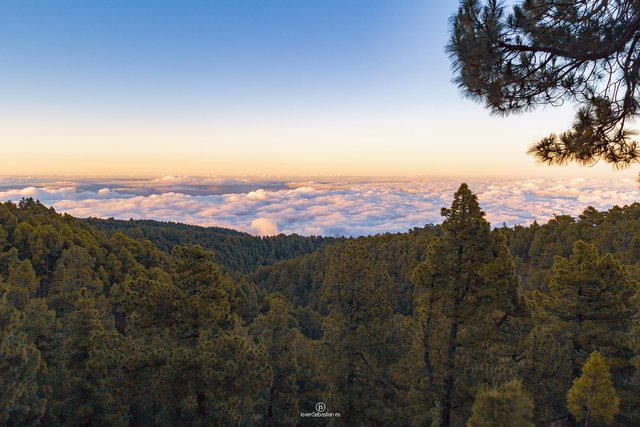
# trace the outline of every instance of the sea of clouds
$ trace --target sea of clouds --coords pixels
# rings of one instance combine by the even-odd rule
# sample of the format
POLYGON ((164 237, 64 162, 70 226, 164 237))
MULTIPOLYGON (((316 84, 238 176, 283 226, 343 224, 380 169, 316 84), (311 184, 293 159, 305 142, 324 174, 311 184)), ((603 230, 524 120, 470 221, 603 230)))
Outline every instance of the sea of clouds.
MULTIPOLYGON (((441 222, 440 209, 449 206, 460 181, 452 179, 381 180, 363 179, 332 179, 298 180, 167 176, 159 179, 71 179, 0 177, 0 201, 16 201, 29 197, 40 200, 44 204, 77 217, 93 217, 125 219, 150 219, 231 228, 258 235, 291 234, 337 236, 355 236, 391 232, 402 232, 414 227, 441 222)), ((543 178, 533 179, 467 180, 471 190, 476 193, 487 218, 494 226, 530 223, 535 220, 545 222, 555 214, 579 215, 588 205, 603 211, 615 205, 623 206, 640 200, 640 188, 634 179, 543 178)))

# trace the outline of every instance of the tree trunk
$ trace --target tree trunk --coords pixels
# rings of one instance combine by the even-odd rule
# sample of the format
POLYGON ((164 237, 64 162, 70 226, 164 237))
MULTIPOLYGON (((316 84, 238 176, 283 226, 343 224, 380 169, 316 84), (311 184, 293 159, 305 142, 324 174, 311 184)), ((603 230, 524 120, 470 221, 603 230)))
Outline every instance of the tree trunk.
POLYGON ((274 424, 273 415, 273 407, 274 393, 275 389, 272 385, 269 390, 268 402, 267 413, 267 426, 272 426, 276 424, 274 424))
POLYGON ((200 391, 197 395, 198 412, 200 416, 204 419, 206 419, 207 415, 207 397, 205 393, 201 392, 200 391))
POLYGON ((439 427, 449 427, 451 422, 452 395, 455 379, 454 375, 455 365, 455 359, 457 346, 456 344, 458 328, 458 323, 451 323, 449 328, 448 347, 447 351, 446 372, 444 379, 444 388, 442 396, 440 400, 440 407, 441 411, 439 427))

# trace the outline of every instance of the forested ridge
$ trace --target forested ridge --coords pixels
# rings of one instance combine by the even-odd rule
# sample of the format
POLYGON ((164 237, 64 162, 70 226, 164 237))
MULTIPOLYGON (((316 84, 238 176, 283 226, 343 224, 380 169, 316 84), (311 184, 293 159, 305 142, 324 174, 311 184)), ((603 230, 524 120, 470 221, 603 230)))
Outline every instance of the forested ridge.
POLYGON ((0 421, 1 425, 198 425, 205 426, 252 425, 457 426, 640 425, 640 203, 599 212, 589 207, 577 218, 557 216, 543 224, 491 228, 471 190, 463 183, 450 207, 442 209, 444 222, 400 233, 348 239, 290 236, 259 238, 228 230, 149 221, 83 220, 60 214, 31 199, 0 204, 0 421), (325 413, 340 413, 340 417, 315 417, 319 401, 326 405, 325 413))
POLYGON ((243 232, 217 227, 203 227, 178 223, 149 220, 130 220, 126 221, 112 219, 87 218, 82 220, 98 229, 106 232, 110 235, 119 232, 138 240, 150 240, 157 248, 170 252, 174 246, 186 244, 193 245, 199 245, 206 249, 214 252, 215 262, 226 268, 230 271, 246 273, 252 271, 260 265, 267 265, 284 259, 288 259, 319 250, 325 246, 339 240, 332 237, 314 236, 304 237, 296 234, 258 237, 243 232))

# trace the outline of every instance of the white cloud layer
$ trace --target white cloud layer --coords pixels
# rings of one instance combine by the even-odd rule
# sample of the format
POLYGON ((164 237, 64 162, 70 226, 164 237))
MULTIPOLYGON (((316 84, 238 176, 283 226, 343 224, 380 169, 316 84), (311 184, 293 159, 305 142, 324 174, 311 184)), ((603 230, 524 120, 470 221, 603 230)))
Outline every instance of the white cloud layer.
MULTIPOLYGON (((139 218, 181 222, 198 225, 227 227, 259 235, 272 235, 280 233, 310 235, 353 236, 404 231, 416 226, 441 222, 440 208, 449 206, 459 182, 441 180, 423 181, 321 181, 289 182, 206 179, 183 177, 166 177, 161 180, 167 185, 157 192, 157 180, 138 180, 123 187, 123 183, 105 182, 62 182, 39 180, 35 185, 25 185, 25 179, 15 180, 16 188, 11 188, 12 178, 4 177, 0 191, 0 199, 17 201, 25 197, 32 197, 63 212, 79 217, 112 217, 120 219, 139 218), (239 182, 247 186, 244 191, 222 194, 207 194, 212 182, 232 187, 239 182), (171 182, 178 184, 189 183, 188 192, 178 185, 171 187, 171 182), (126 192, 118 190, 126 187, 126 192)), ((578 215, 589 205, 601 210, 640 201, 640 189, 633 179, 606 180, 574 178, 570 179, 538 179, 479 181, 468 182, 493 226, 530 223, 534 220, 546 221, 555 214, 578 215)))

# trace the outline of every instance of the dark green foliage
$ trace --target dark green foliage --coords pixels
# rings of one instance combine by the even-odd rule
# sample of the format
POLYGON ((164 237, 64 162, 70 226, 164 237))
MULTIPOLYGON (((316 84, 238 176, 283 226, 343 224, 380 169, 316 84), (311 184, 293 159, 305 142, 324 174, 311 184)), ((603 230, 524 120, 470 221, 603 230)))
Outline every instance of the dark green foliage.
POLYGON ((175 247, 171 254, 163 253, 148 241, 136 241, 119 232, 109 236, 69 216, 60 216, 36 202, 25 200, 18 205, 0 204, 4 268, 0 273, 6 280, 3 302, 11 312, 11 328, 7 327, 15 356, 6 352, 3 362, 10 360, 22 377, 8 396, 2 410, 11 411, 10 422, 17 422, 31 416, 52 425, 186 424, 207 425, 252 424, 256 419, 253 400, 260 385, 265 384, 270 367, 242 324, 239 313, 253 311, 257 302, 251 303, 251 286, 245 283, 240 289, 212 262, 212 254, 199 247, 175 247), (29 405, 41 404, 36 416, 29 405))
POLYGON ((610 373, 605 360, 598 352, 592 352, 582 368, 581 376, 575 379, 567 395, 567 405, 571 413, 577 421, 587 426, 594 421, 599 424, 611 425, 615 417, 618 413, 620 404, 618 396, 610 378, 610 373))
POLYGON ((7 301, 5 289, 0 288, 0 385, 0 425, 35 425, 42 417, 45 411, 46 399, 45 379, 46 375, 46 367, 40 352, 23 331, 24 316, 14 306, 7 301))
POLYGON ((393 314, 392 281, 382 265, 375 263, 374 259, 359 242, 350 242, 343 248, 336 248, 335 256, 329 255, 330 261, 326 269, 322 292, 327 303, 329 315, 325 318, 323 327, 324 361, 331 391, 324 403, 345 413, 339 421, 351 425, 388 425, 401 416, 399 408, 392 403, 398 399, 398 386, 391 383, 389 368, 402 356, 403 347, 393 345, 396 340, 393 314))
POLYGON ((397 234, 386 234, 342 241, 285 236, 262 239, 231 231, 142 221, 80 220, 57 213, 32 200, 0 205, 0 425, 192 425, 196 426, 313 425, 444 425, 448 406, 449 425, 530 425, 532 396, 534 420, 540 424, 571 421, 565 397, 590 352, 599 351, 610 363, 611 380, 620 397, 620 412, 613 421, 621 425, 638 425, 640 369, 640 203, 599 213, 590 207, 578 219, 559 215, 547 223, 491 230, 469 188, 461 186, 442 226, 428 226, 397 234), (317 402, 325 402, 328 411, 341 413, 340 419, 300 418, 298 412, 313 412, 317 402))
POLYGON ((439 411, 438 426, 460 425, 468 416, 473 395, 479 384, 511 378, 516 370, 511 361, 518 340, 511 318, 518 314, 517 279, 514 264, 501 232, 491 230, 474 196, 464 183, 456 193, 451 209, 442 209, 444 237, 434 240, 427 260, 416 268, 414 276, 418 306, 416 313, 422 333, 423 359, 428 386, 439 411))
POLYGON ((321 289, 324 277, 325 259, 323 252, 317 252, 289 260, 280 261, 271 266, 261 266, 248 277, 262 289, 269 292, 279 292, 296 305, 307 307, 316 310, 320 310, 322 306, 320 296, 321 289))
POLYGON ((577 105, 576 120, 570 129, 559 135, 551 134, 530 149, 539 161, 551 164, 564 164, 571 160, 584 165, 603 160, 622 167, 639 160, 640 154, 629 125, 639 112, 637 95, 640 73, 640 60, 637 56, 637 44, 640 37, 637 2, 628 0, 559 1, 549 0, 519 0, 512 6, 496 0, 463 0, 452 20, 451 36, 448 50, 452 59, 458 85, 466 96, 481 101, 495 114, 516 113, 547 105, 557 106, 570 101, 577 105))
POLYGON ((158 423, 170 425, 184 423, 192 425, 227 425, 255 421, 254 405, 260 388, 266 385, 270 369, 264 354, 254 344, 236 314, 231 311, 235 285, 229 278, 222 275, 217 265, 212 262, 213 254, 198 246, 190 247, 175 246, 172 252, 173 261, 168 273, 159 272, 152 278, 134 280, 113 286, 112 295, 123 318, 124 331, 131 340, 125 370, 135 374, 131 383, 133 414, 136 423, 158 423), (144 393, 144 389, 152 389, 152 393, 144 393))
POLYGON ((64 338, 57 360, 51 372, 53 387, 53 400, 48 417, 51 423, 69 425, 106 425, 115 426, 128 424, 128 407, 124 398, 124 391, 117 386, 121 383, 122 368, 124 356, 121 346, 123 339, 116 331, 112 322, 106 326, 103 322, 104 315, 89 292, 83 287, 76 295, 76 300, 61 331, 64 338))
MULTIPOLYGON (((416 266, 425 259, 431 239, 440 233, 440 227, 428 225, 423 228, 415 228, 406 233, 393 234, 389 233, 356 239, 373 258, 375 262, 382 265, 395 284, 393 295, 394 311, 410 314, 413 308, 413 284, 410 278, 416 266)), ((283 261, 270 266, 258 267, 255 273, 248 275, 261 288, 271 292, 280 292, 296 305, 309 307, 323 313, 325 309, 320 298, 327 258, 327 250, 283 261)), ((338 242, 331 247, 343 244, 345 242, 338 242)))
POLYGON ((536 223, 528 227, 519 226, 503 229, 511 250, 518 262, 518 272, 526 290, 545 289, 548 277, 555 256, 568 257, 572 252, 573 245, 578 239, 594 244, 601 253, 610 253, 627 266, 640 262, 640 203, 634 203, 628 206, 622 207, 616 206, 605 212, 598 212, 590 206, 577 218, 566 216, 556 216, 547 223, 540 225, 536 223))
MULTIPOLYGON (((624 407, 640 408, 640 388, 631 384, 634 368, 631 362, 635 354, 632 345, 633 319, 638 316, 639 308, 632 300, 639 290, 638 282, 634 281, 625 267, 610 254, 600 256, 595 245, 579 241, 574 244, 573 252, 569 258, 556 257, 548 281, 548 292, 534 292, 530 302, 537 331, 545 331, 547 338, 546 346, 537 348, 546 357, 551 351, 559 357, 549 365, 557 371, 555 375, 539 377, 528 375, 532 388, 549 380, 554 382, 553 389, 560 394, 566 394, 571 385, 571 380, 580 375, 580 369, 591 352, 598 351, 610 361, 614 384, 619 390, 624 407)), ((624 424, 635 424, 640 421, 638 411, 630 409, 624 416, 624 424)), ((563 412, 551 414, 553 419, 565 413, 566 408, 559 407, 563 412)), ((557 402, 559 396, 549 400, 557 402)))
POLYGON ((35 272, 29 259, 26 259, 21 261, 17 260, 9 265, 7 278, 8 290, 8 299, 12 304, 18 308, 22 308, 27 304, 31 297, 35 296, 38 284, 35 272))
POLYGON ((484 385, 481 386, 476 396, 472 409, 472 415, 467 424, 468 427, 494 426, 525 427, 533 427, 533 412, 534 404, 531 398, 524 389, 520 380, 512 380, 496 388, 489 388, 484 385))
POLYGON ((272 366, 270 383, 265 389, 262 422, 268 426, 279 425, 288 425, 295 426, 299 418, 299 409, 297 395, 298 388, 297 383, 299 370, 297 354, 300 345, 307 345, 306 341, 296 328, 295 320, 289 313, 288 302, 280 296, 274 295, 268 298, 268 311, 256 317, 252 324, 252 331, 258 343, 264 350, 268 358, 268 363, 272 366))
POLYGON ((214 252, 216 262, 232 272, 248 273, 254 270, 259 266, 272 264, 277 261, 298 257, 304 254, 318 251, 324 247, 342 239, 318 236, 307 237, 296 235, 287 235, 281 234, 277 236, 259 237, 229 229, 214 227, 204 227, 168 222, 162 222, 150 220, 132 220, 126 221, 111 219, 106 220, 94 218, 83 219, 83 221, 110 234, 120 232, 139 240, 149 240, 157 247, 165 251, 170 252, 174 246, 187 244, 192 245, 199 245, 206 249, 214 252))

